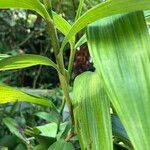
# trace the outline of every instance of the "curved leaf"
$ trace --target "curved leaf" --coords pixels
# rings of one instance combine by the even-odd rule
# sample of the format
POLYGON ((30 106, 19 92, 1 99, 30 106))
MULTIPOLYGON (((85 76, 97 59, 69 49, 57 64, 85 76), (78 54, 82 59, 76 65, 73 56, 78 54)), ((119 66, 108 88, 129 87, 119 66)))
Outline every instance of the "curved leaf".
POLYGON ((22 92, 23 91, 20 91, 17 89, 7 86, 3 84, 0 84, 0 103, 2 104, 12 102, 20 101, 29 102, 45 106, 50 107, 54 107, 53 103, 52 102, 47 100, 43 98, 40 98, 32 96, 22 92))
POLYGON ((106 150, 111 150, 113 149, 112 144, 112 139, 111 122, 109 109, 110 107, 108 98, 103 88, 103 84, 99 77, 97 73, 89 72, 85 72, 77 77, 75 80, 73 90, 73 100, 74 98, 73 104, 74 110, 75 126, 81 147, 82 149, 93 150, 101 150, 99 149, 106 150))
POLYGON ((100 76, 102 75, 105 85, 106 90, 110 97, 113 105, 122 122, 133 145, 136 150, 149 150, 149 146, 150 140, 149 136, 150 134, 150 122, 149 118, 150 110, 150 50, 149 52, 150 44, 150 38, 143 13, 144 12, 135 12, 131 13, 122 15, 118 15, 101 20, 94 23, 89 26, 87 30, 88 40, 90 51, 91 56, 94 62, 96 69, 100 76))
MULTIPOLYGON (((53 16, 56 27, 56 28, 66 36, 68 32, 71 28, 71 25, 63 18, 59 15, 57 13, 53 12, 53 16)), ((75 38, 74 37, 69 40, 69 41, 71 45, 74 45, 75 41, 75 38)))
POLYGON ((39 0, 1 0, 0 3, 0 8, 4 9, 7 8, 16 8, 27 9, 34 10, 38 13, 44 18, 45 18, 49 15, 48 14, 45 8, 44 9, 42 2, 41 4, 39 0))
POLYGON ((49 59, 46 57, 38 55, 28 54, 21 54, 23 55, 19 55, 10 57, 0 60, 0 71, 8 70, 17 69, 29 67, 37 65, 42 65, 51 66, 55 68, 57 71, 57 65, 49 59))
POLYGON ((95 6, 84 14, 75 22, 67 35, 64 40, 61 47, 61 52, 64 48, 64 47, 66 44, 70 39, 71 38, 82 29, 88 25, 89 24, 99 19, 100 19, 117 14, 125 13, 127 12, 131 12, 139 10, 145 10, 150 9, 150 0, 107 0, 107 1, 95 6))
POLYGON ((11 133, 15 135, 24 142, 26 142, 27 144, 28 141, 24 134, 23 130, 18 124, 15 120, 9 117, 5 117, 7 118, 3 118, 3 120, 4 124, 8 127, 11 133))

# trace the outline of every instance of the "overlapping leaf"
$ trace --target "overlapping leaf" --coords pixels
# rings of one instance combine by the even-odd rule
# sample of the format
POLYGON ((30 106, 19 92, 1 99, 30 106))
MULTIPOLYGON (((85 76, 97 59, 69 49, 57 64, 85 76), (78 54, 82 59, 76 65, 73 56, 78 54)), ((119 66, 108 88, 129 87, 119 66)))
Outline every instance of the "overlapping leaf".
MULTIPOLYGON (((122 122, 133 145, 136 150, 149 150, 149 146, 150 140, 149 136, 150 134, 150 122, 149 118, 150 110, 150 50, 149 52, 150 44, 150 39, 145 20, 143 12, 129 13, 131 14, 112 16, 94 23, 89 26, 87 30, 88 36, 88 40, 90 51, 91 56, 94 62, 96 69, 100 75, 102 75, 104 81, 105 87, 118 114, 122 122)), ((137 1, 140 3, 145 1, 137 1)), ((144 4, 148 4, 148 2, 144 4)))
POLYGON ((139 10, 146 10, 150 9, 150 0, 107 0, 107 1, 95 6, 80 17, 73 25, 67 36, 65 38, 63 42, 61 47, 61 51, 62 51, 67 42, 78 32, 89 24, 99 19, 101 19, 105 17, 110 16, 117 14, 128 12, 131 12, 139 10))
POLYGON ((80 143, 82 149, 93 150, 101 150, 99 149, 106 150, 112 150, 112 135, 110 119, 109 107, 109 101, 107 96, 103 88, 103 85, 100 79, 96 73, 89 72, 85 72, 76 78, 74 83, 73 92, 73 97, 74 101, 73 102, 74 110, 75 124, 75 128, 77 132, 80 143))

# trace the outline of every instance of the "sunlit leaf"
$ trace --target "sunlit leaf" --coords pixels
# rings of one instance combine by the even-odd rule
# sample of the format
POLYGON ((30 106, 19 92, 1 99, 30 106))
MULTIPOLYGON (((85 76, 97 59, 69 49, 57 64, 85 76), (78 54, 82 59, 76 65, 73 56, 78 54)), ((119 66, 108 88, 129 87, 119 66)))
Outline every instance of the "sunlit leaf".
POLYGON ((0 103, 2 104, 10 102, 14 102, 19 101, 29 102, 41 105, 50 107, 54 107, 52 102, 44 99, 42 98, 35 97, 22 92, 23 91, 20 91, 17 89, 7 86, 3 84, 0 84, 0 103))
POLYGON ((107 0, 107 1, 100 4, 96 6, 89 10, 78 19, 73 25, 67 36, 65 38, 63 42, 61 48, 61 52, 64 48, 64 47, 66 44, 70 39, 71 38, 82 29, 88 25, 89 24, 99 19, 106 18, 104 17, 111 16, 117 14, 128 12, 131 12, 139 10, 146 10, 150 9, 150 0, 107 0))
POLYGON ((110 107, 108 98, 104 90, 102 81, 96 73, 89 72, 85 72, 77 77, 75 80, 73 90, 73 97, 74 101, 73 102, 74 110, 75 126, 81 147, 82 149, 93 150, 101 150, 99 149, 106 150, 112 150, 112 140, 111 123, 110 118, 109 107, 110 107))
POLYGON ((43 17, 45 18, 49 15, 48 14, 42 3, 41 4, 39 0, 0 0, 0 9, 11 8, 16 8, 27 9, 34 10, 38 13, 43 17))
MULTIPOLYGON (((150 110, 150 49, 150 38, 143 13, 144 12, 137 12, 128 14, 112 16, 96 22, 90 25, 87 30, 88 40, 90 52, 92 58, 95 65, 97 71, 104 81, 105 87, 114 107, 122 122, 133 145, 136 150, 149 150, 149 146, 150 140, 149 136, 150 134, 150 122, 149 118, 150 110)), ((150 1, 147 1, 147 6, 150 1)))
POLYGON ((47 137, 51 137, 55 138, 57 134, 57 124, 55 123, 50 123, 48 124, 47 124, 35 127, 34 130, 39 130, 40 134, 41 135, 47 137))
MULTIPOLYGON (((66 36, 68 32, 71 28, 71 25, 63 18, 59 15, 57 13, 53 12, 53 16, 56 27, 56 28, 66 36)), ((69 40, 69 41, 71 45, 74 45, 75 39, 74 37, 69 40)))
POLYGON ((56 70, 57 68, 56 64, 46 57, 38 55, 28 54, 23 54, 21 55, 14 56, 0 60, 0 71, 8 70, 17 69, 29 67, 37 65, 42 65, 51 66, 55 68, 56 70))

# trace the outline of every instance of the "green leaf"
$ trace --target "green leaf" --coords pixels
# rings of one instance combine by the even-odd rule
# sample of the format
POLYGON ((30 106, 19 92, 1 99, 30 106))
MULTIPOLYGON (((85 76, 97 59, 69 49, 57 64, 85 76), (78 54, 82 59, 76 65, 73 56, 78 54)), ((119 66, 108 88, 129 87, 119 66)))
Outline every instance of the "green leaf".
POLYGON ((37 112, 35 115, 39 117, 40 118, 41 118, 49 122, 53 122, 58 123, 58 116, 55 116, 57 115, 51 112, 47 113, 48 112, 37 112))
MULTIPOLYGON (((122 122, 132 143, 135 150, 149 150, 149 146, 150 140, 149 136, 150 134, 150 122, 149 118, 150 112, 150 53, 149 49, 150 47, 150 38, 143 13, 144 12, 136 12, 122 15, 118 15, 101 20, 94 23, 89 26, 87 30, 88 40, 90 52, 92 58, 95 65, 97 71, 104 81, 105 87, 114 107, 122 122)), ((150 1, 147 1, 147 6, 150 1)))
POLYGON ((28 54, 21 54, 23 55, 19 55, 10 57, 0 60, 0 71, 8 70, 17 69, 29 67, 37 65, 42 65, 51 66, 55 68, 56 70, 57 68, 57 67, 55 63, 46 57, 38 55, 28 54))
MULTIPOLYGON (((1 0, 0 5, 0 9, 11 8, 15 8, 28 9, 33 10, 40 14, 43 18, 47 19, 51 17, 49 15, 48 13, 44 7, 42 3, 41 4, 39 0, 1 0)), ((58 30, 59 30, 65 35, 67 34, 71 27, 71 25, 64 19, 60 16, 54 12, 53 11, 53 15, 56 26, 58 30)))
POLYGON ((61 47, 61 52, 64 48, 64 47, 68 41, 73 36, 89 24, 99 19, 100 19, 117 14, 123 13, 136 11, 139 10, 146 10, 150 9, 150 0, 108 0, 105 2, 101 3, 98 5, 89 10, 84 14, 75 22, 67 35, 64 40, 61 47))
POLYGON ((84 0, 80 0, 79 3, 79 5, 76 13, 75 22, 81 15, 84 2, 84 0))
POLYGON ((9 128, 10 132, 17 136, 17 137, 25 142, 27 142, 27 140, 24 134, 23 130, 17 123, 14 119, 7 117, 3 119, 4 124, 9 128))
POLYGON ((0 103, 2 104, 11 102, 22 101, 29 102, 45 106, 50 107, 54 107, 53 103, 50 101, 46 100, 42 98, 35 97, 22 92, 23 91, 20 91, 14 88, 7 86, 3 84, 0 84, 0 103))
POLYGON ((109 109, 110 109, 109 101, 105 91, 104 92, 102 80, 99 77, 95 71, 95 73, 89 72, 85 72, 77 77, 75 80, 73 88, 73 99, 74 99, 73 103, 74 109, 75 127, 80 142, 81 148, 81 149, 94 150, 101 150, 99 149, 106 150, 111 150, 113 149, 111 124, 110 113, 109 109))
POLYGON ((55 123, 51 123, 44 125, 35 127, 34 130, 38 131, 37 130, 40 132, 40 135, 48 137, 52 137, 55 138, 57 134, 57 124, 55 123))
POLYGON ((39 0, 1 0, 0 3, 0 9, 11 8, 15 8, 28 9, 33 10, 40 14, 40 15, 45 18, 49 15, 48 14, 42 3, 41 4, 39 0))
POLYGON ((72 143, 70 142, 66 142, 65 140, 61 139, 58 141, 57 141, 53 144, 52 144, 48 150, 75 150, 75 149, 72 143))
MULTIPOLYGON (((71 28, 71 25, 63 18, 59 15, 57 13, 53 12, 53 16, 56 27, 56 28, 66 36, 68 32, 71 28)), ((74 45, 75 41, 75 37, 74 37, 69 40, 69 41, 71 45, 74 45)))

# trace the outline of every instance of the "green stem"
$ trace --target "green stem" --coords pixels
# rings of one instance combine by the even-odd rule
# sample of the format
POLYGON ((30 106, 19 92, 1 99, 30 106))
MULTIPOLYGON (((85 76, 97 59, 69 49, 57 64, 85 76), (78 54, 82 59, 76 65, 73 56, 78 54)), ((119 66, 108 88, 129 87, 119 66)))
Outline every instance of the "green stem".
POLYGON ((71 49, 69 61, 68 69, 69 77, 70 77, 72 72, 73 66, 74 61, 76 52, 75 46, 72 46, 71 49))
POLYGON ((69 90, 68 86, 69 88, 68 82, 66 77, 66 73, 64 65, 63 54, 59 52, 60 48, 57 32, 54 22, 50 17, 52 15, 51 2, 50 0, 44 0, 44 2, 45 6, 48 11, 50 15, 49 17, 46 18, 46 22, 48 27, 48 32, 51 39, 51 42, 54 52, 57 64, 59 69, 58 74, 60 82, 64 97, 65 97, 66 103, 68 107, 70 113, 71 119, 72 124, 74 124, 74 121, 73 112, 71 100, 69 94, 69 90))

